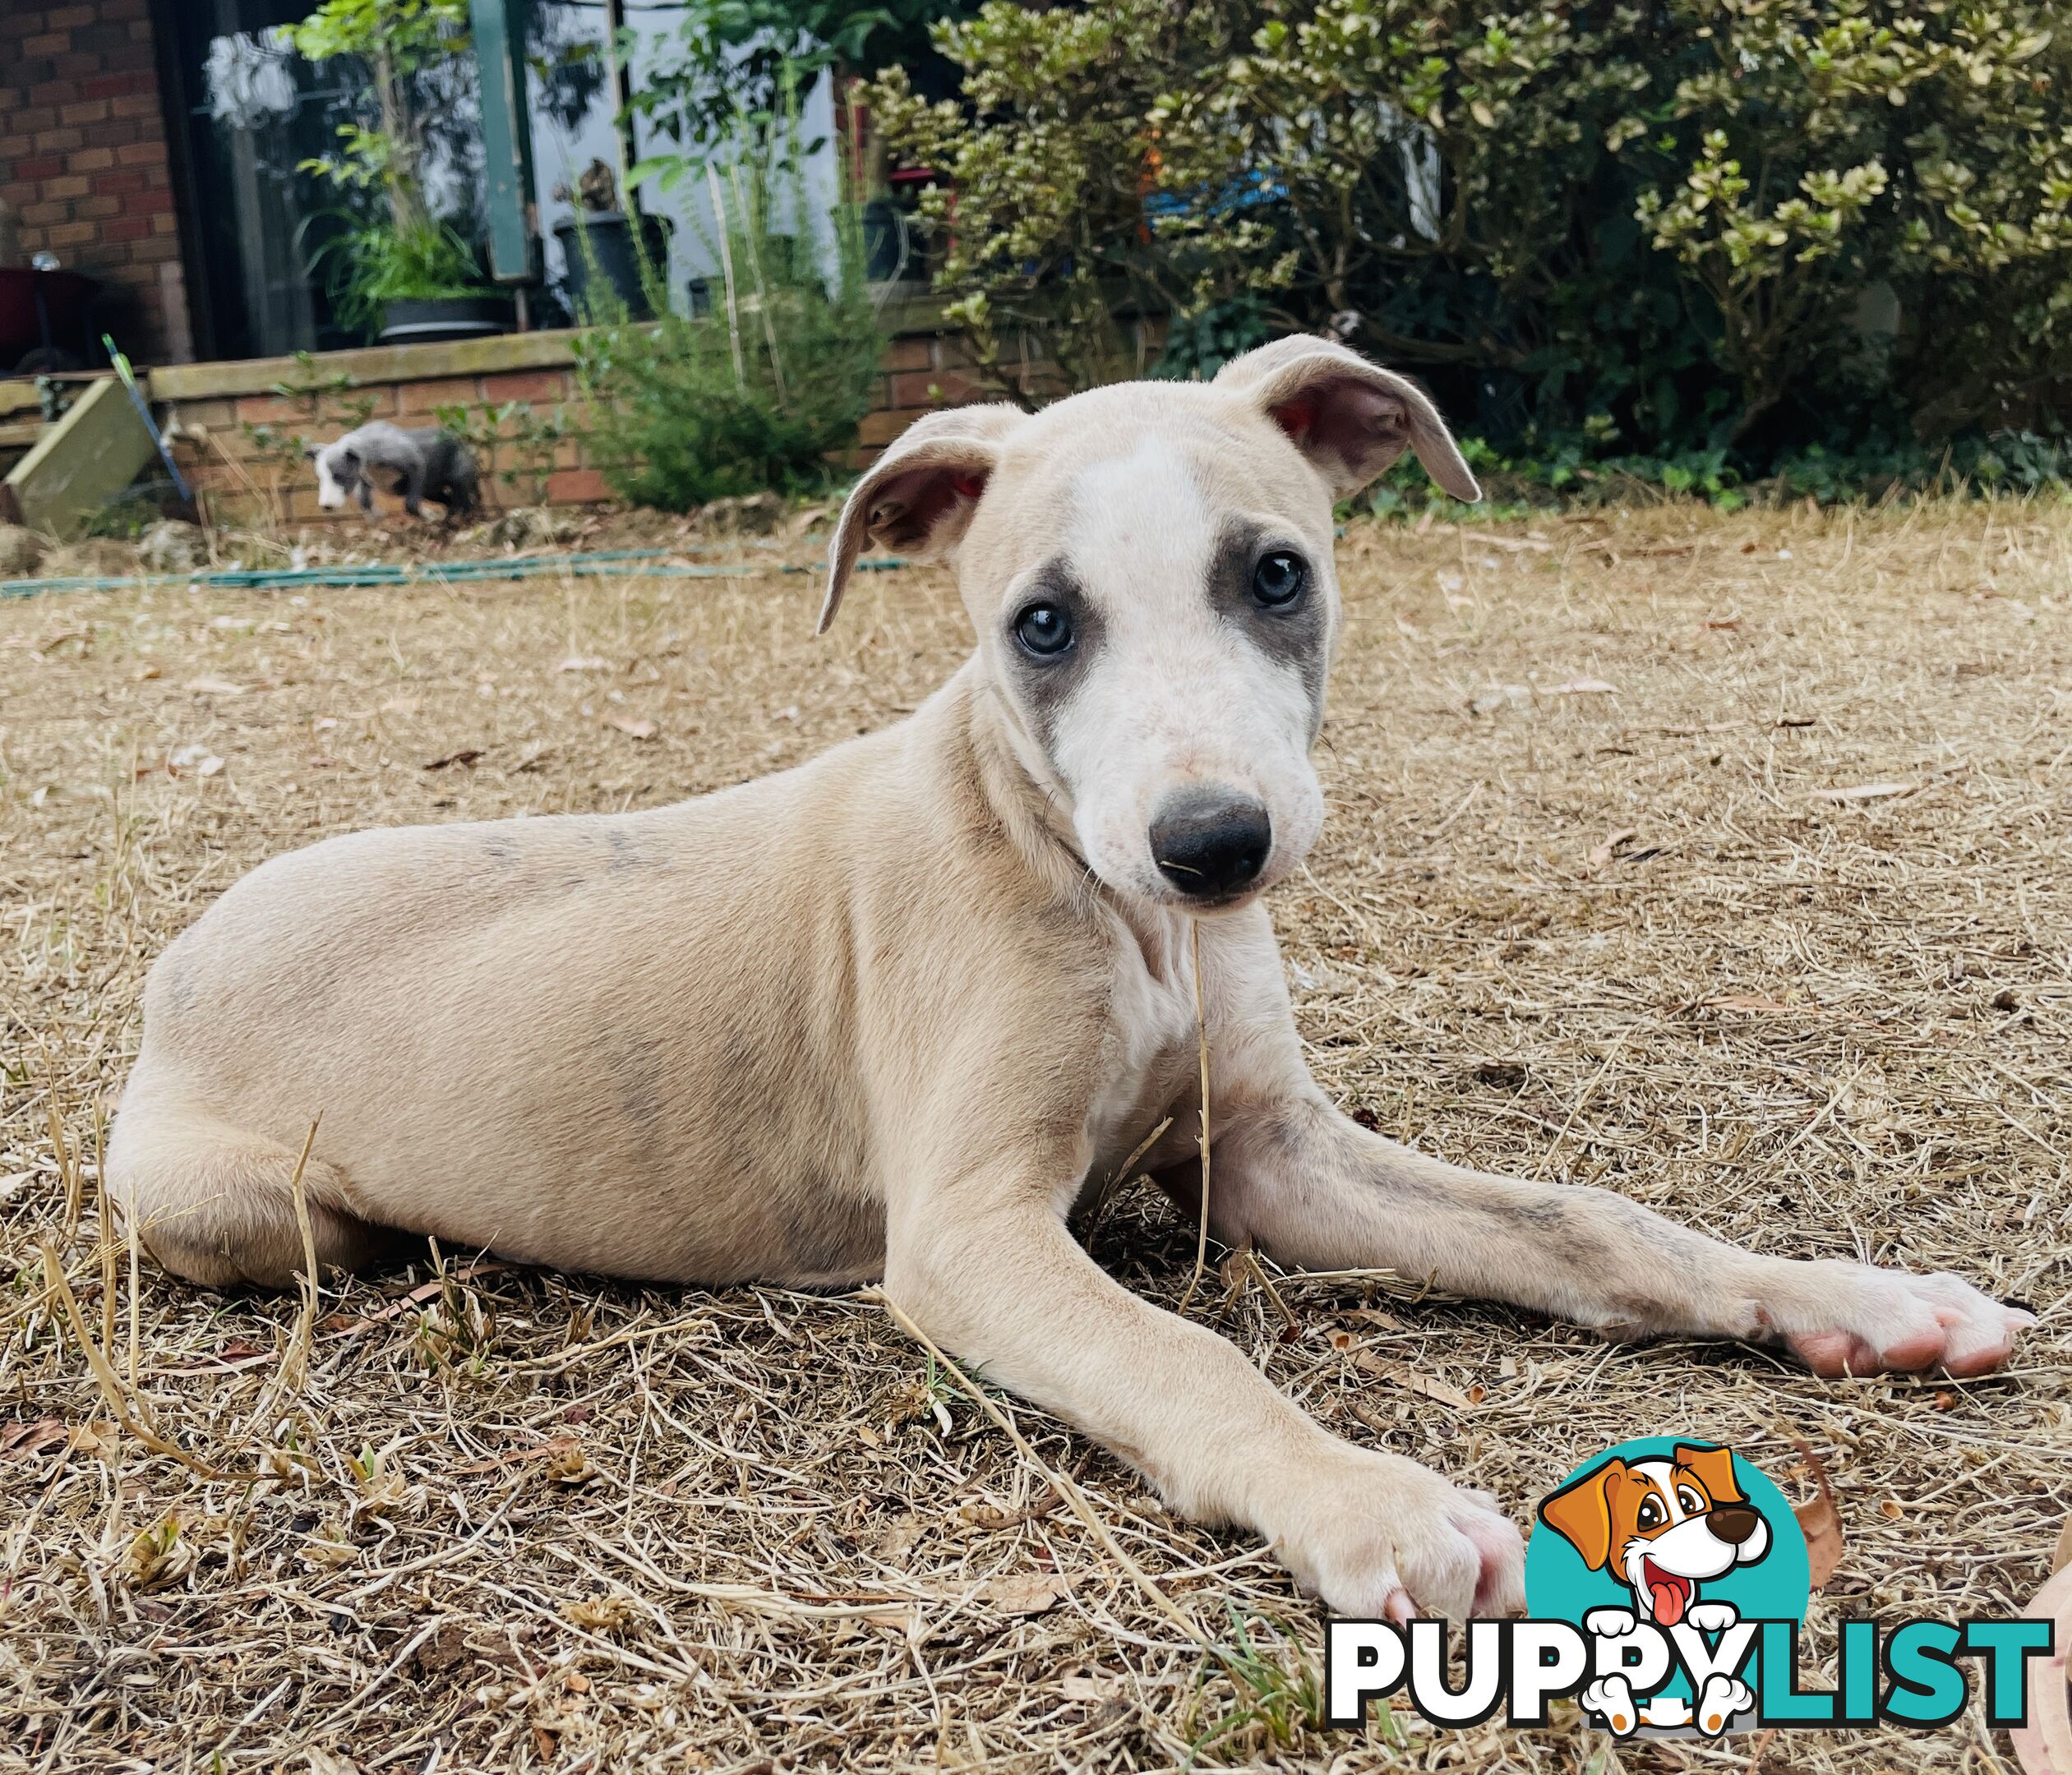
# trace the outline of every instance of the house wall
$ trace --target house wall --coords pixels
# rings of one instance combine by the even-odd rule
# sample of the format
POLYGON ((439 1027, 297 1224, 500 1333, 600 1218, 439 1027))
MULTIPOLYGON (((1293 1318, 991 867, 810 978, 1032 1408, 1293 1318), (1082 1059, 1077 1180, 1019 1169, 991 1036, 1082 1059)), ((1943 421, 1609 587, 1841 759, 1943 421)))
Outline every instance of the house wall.
POLYGON ((184 362, 193 356, 154 42, 146 0, 80 0, 80 3, 43 6, 0 0, 0 196, 17 214, 22 261, 40 250, 54 252, 64 265, 102 280, 108 299, 95 316, 140 362, 184 362))
MULTIPOLYGON (((491 506, 530 505, 540 491, 550 505, 584 505, 611 497, 581 436, 588 417, 575 373, 574 333, 538 333, 445 344, 371 348, 293 358, 194 365, 153 372, 150 396, 173 431, 177 459, 206 496, 219 521, 296 524, 358 519, 358 512, 325 513, 316 506, 315 475, 302 454, 308 445, 329 442, 369 417, 408 426, 432 425, 438 408, 460 405, 479 423, 487 408, 519 405, 502 426, 494 485, 485 494, 491 506), (563 436, 548 436, 557 414, 565 422, 563 436)), ((934 303, 918 299, 895 315, 872 407, 842 467, 861 468, 924 413, 989 399, 962 333, 944 324, 934 303)), ((1144 354, 1155 357, 1156 322, 1142 323, 1144 354)))

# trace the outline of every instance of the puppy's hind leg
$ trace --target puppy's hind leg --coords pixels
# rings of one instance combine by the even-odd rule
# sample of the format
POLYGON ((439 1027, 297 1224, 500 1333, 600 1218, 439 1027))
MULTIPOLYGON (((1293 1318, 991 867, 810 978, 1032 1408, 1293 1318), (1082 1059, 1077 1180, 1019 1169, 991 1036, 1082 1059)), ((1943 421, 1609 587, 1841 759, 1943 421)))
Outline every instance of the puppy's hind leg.
MULTIPOLYGON (((190 1281, 217 1289, 247 1282, 269 1288, 286 1288, 305 1267, 303 1238, 295 1206, 293 1182, 298 1152, 275 1141, 240 1131, 203 1110, 150 1104, 118 1113, 108 1155, 108 1185, 125 1217, 134 1217, 141 1244, 166 1269, 190 1281)), ((388 1235, 346 1210, 342 1179, 335 1169, 312 1155, 302 1170, 302 1188, 318 1268, 357 1268, 376 1256, 388 1235)))

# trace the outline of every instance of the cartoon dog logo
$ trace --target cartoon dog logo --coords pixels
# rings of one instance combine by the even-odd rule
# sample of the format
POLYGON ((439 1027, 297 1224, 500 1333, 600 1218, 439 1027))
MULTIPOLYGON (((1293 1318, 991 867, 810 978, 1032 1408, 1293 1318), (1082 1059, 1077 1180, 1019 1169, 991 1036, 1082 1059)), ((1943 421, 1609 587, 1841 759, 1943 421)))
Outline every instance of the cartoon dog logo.
POLYGON ((1770 1527, 1735 1482, 1733 1454, 1724 1447, 1676 1444, 1670 1458, 1628 1461, 1615 1455, 1544 1500, 1538 1515, 1546 1526, 1572 1545, 1590 1570, 1606 1572, 1633 1592, 1636 1616, 1668 1629, 1689 1615, 1703 1582, 1761 1560, 1770 1548, 1770 1527))

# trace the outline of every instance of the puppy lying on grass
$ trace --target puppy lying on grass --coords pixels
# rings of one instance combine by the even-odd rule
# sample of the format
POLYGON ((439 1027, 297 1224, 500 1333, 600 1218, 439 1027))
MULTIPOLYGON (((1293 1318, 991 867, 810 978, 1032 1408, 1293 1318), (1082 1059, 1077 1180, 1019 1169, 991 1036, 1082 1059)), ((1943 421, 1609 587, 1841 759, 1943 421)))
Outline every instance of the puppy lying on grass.
POLYGON ((478 469, 473 452, 463 443, 437 427, 405 430, 385 421, 366 423, 330 445, 308 450, 317 472, 320 506, 325 510, 341 509, 349 500, 356 500, 363 514, 371 514, 373 486, 378 482, 386 491, 402 495, 405 510, 414 519, 423 516, 422 501, 427 497, 443 506, 450 521, 471 516, 479 504, 478 469))
POLYGON ((652 811, 362 832, 269 862, 234 887, 157 961, 109 1155, 110 1185, 161 1263, 200 1284, 284 1285, 305 1261, 292 1176, 305 1132, 322 1116, 302 1182, 319 1262, 361 1264, 392 1229, 565 1268, 694 1283, 858 1284, 872 1278, 927 1335, 1116 1450, 1186 1514, 1253 1528, 1337 1611, 1359 1616, 1506 1611, 1521 1602, 1521 1538, 1493 1501, 1405 1459, 1327 1435, 1221 1337, 1134 1296, 1089 1260, 1066 1216, 1134 1155, 1191 1212, 1198 1199, 1198 1002, 1206 1008, 1216 1238, 1307 1268, 1382 1267, 1605 1328, 1785 1342, 1820 1372, 1995 1367, 2028 1319, 1956 1278, 1751 1254, 1675 1224, 1613 1192, 1474 1173, 1385 1140, 1340 1113, 1305 1068, 1263 893, 1301 866, 1324 815, 1312 761, 1340 615, 1332 509, 1410 448, 1442 487, 1465 500, 1479 491, 1437 411, 1415 386, 1334 344, 1298 337, 1237 359, 1211 384, 1139 383, 1095 390, 1033 416, 995 406, 931 415, 888 450, 849 496, 833 545, 823 627, 835 617, 865 541, 954 560, 977 650, 913 717, 790 772, 652 811))

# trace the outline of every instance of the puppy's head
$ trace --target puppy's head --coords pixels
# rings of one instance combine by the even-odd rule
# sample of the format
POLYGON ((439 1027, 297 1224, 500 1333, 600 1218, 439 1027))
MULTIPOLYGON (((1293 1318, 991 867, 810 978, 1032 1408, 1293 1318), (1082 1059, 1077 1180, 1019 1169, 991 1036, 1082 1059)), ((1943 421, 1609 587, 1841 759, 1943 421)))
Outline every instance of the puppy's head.
POLYGON ((309 454, 315 464, 318 480, 318 498, 321 509, 333 509, 343 508, 360 480, 364 465, 358 451, 339 444, 310 450, 309 454))
POLYGON ((1681 1620, 1696 1596, 1699 1582, 1761 1559, 1770 1546, 1768 1525, 1737 1486, 1729 1450, 1696 1445, 1676 1445, 1670 1458, 1628 1462, 1615 1456, 1544 1500, 1539 1512, 1542 1524, 1574 1545, 1590 1569, 1613 1571, 1634 1590, 1643 1613, 1668 1626, 1681 1620))
POLYGON ((1068 815, 1082 856, 1111 888, 1156 903, 1206 911, 1240 904, 1295 869, 1317 835, 1323 800, 1308 754, 1322 722, 1326 677, 1341 619, 1332 557, 1332 506, 1411 449, 1442 487, 1465 500, 1479 491, 1434 407, 1416 386, 1333 343, 1288 338, 1232 362, 1211 384, 1130 383, 1081 394, 1032 417, 1006 406, 959 409, 922 419, 882 457, 849 496, 833 546, 823 629, 832 620, 865 539, 924 559, 953 556, 985 664, 1024 765, 1068 815))

